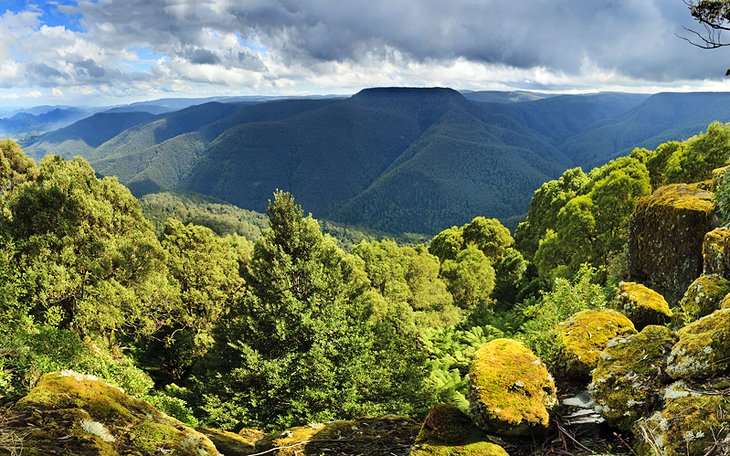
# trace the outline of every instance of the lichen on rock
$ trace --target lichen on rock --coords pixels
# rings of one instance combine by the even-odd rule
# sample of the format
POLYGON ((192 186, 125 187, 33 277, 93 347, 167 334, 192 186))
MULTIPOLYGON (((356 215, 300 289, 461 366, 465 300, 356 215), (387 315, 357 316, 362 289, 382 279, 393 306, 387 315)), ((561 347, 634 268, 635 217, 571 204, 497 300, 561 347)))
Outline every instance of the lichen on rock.
POLYGON ((549 410, 557 404, 556 389, 553 379, 546 367, 529 349, 517 341, 509 339, 496 339, 481 346, 475 354, 470 366, 468 381, 468 394, 470 405, 470 415, 477 426, 487 432, 509 435, 521 435, 536 429, 545 428, 549 422, 549 410))
POLYGON ((561 340, 562 357, 564 361, 567 373, 576 377, 589 377, 592 370, 597 366, 600 354, 606 347, 609 341, 618 336, 628 336, 636 333, 634 325, 626 316, 615 310, 605 309, 607 310, 587 310, 577 313, 559 325, 561 340))
POLYGON ((678 332, 679 340, 673 347, 668 359, 667 372, 674 379, 698 379, 730 372, 730 309, 720 309, 684 327, 678 332))
POLYGON ((613 307, 622 313, 631 320, 637 330, 640 330, 649 325, 660 325, 669 321, 673 315, 673 313, 664 297, 655 291, 641 284, 633 282, 621 282, 613 301, 613 307))
POLYGON ((730 228, 721 227, 708 232, 705 236, 702 249, 703 257, 703 273, 708 275, 711 274, 717 274, 726 278, 730 278, 730 228))
POLYGON ((729 391, 707 390, 687 387, 683 382, 666 388, 672 394, 665 394, 665 405, 663 410, 637 422, 633 429, 637 442, 637 455, 664 455, 668 456, 691 455, 726 455, 725 449, 730 448, 730 402, 728 398, 729 391))
POLYGON ((696 184, 676 184, 660 187, 652 195, 640 198, 630 222, 629 259, 630 274, 641 282, 646 284, 663 295, 670 305, 675 305, 681 298, 690 283, 702 273, 703 267, 702 246, 706 233, 716 227, 719 221, 715 213, 715 206, 713 202, 713 193, 707 190, 708 184, 698 183, 696 184))
POLYGON ((24 454, 33 455, 56 454, 98 454, 103 455, 132 454, 161 454, 167 452, 189 456, 219 455, 217 449, 209 439, 197 431, 162 413, 149 404, 125 394, 122 390, 92 377, 68 371, 45 374, 33 390, 13 407, 8 419, 26 431, 24 454))
POLYGON ((610 341, 601 355, 597 366, 592 375, 593 380, 589 389, 596 403, 596 408, 609 423, 623 430, 629 430, 637 420, 656 410, 661 403, 661 396, 660 392, 668 378, 665 372, 668 354, 678 338, 671 330, 663 326, 649 325, 638 334, 618 337, 610 341))
POLYGON ((692 282, 688 288, 679 304, 681 311, 681 318, 683 322, 690 322, 702 317, 708 315, 716 310, 720 309, 722 300, 730 291, 730 281, 718 275, 702 275, 692 282))

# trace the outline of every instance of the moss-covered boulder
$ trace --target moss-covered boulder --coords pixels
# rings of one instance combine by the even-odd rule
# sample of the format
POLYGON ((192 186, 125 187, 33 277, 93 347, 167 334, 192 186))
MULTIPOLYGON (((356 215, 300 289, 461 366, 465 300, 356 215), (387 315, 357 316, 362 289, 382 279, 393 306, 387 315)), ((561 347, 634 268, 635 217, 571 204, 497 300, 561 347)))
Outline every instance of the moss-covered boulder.
POLYGON ((486 432, 509 435, 521 435, 536 429, 546 428, 549 423, 549 410, 557 404, 556 388, 552 377, 543 363, 526 347, 517 341, 509 339, 496 339, 481 346, 476 352, 470 365, 468 381, 468 394, 470 405, 470 414, 476 425, 486 432))
POLYGON ((257 451, 275 456, 329 456, 370 455, 377 456, 408 455, 420 430, 420 424, 408 418, 398 417, 383 417, 381 418, 363 418, 355 420, 336 421, 293 428, 276 435, 268 436, 257 443, 257 451))
POLYGON ((449 445, 426 443, 416 444, 410 454, 410 456, 510 456, 501 446, 490 442, 483 441, 461 445, 449 445))
POLYGON ((718 275, 702 275, 692 282, 688 288, 679 304, 681 311, 681 319, 685 322, 690 322, 702 317, 708 315, 716 310, 720 309, 722 300, 730 291, 730 281, 718 275))
POLYGON ((162 413, 147 403, 127 395, 120 389, 98 380, 94 377, 67 371, 45 374, 33 390, 13 407, 8 420, 20 429, 24 436, 24 455, 70 454, 100 455, 135 454, 173 454, 196 456, 220 454, 212 442, 201 433, 162 413))
POLYGON ((673 315, 669 305, 662 295, 643 285, 633 282, 621 282, 616 295, 612 303, 614 308, 622 313, 631 320, 637 330, 640 330, 649 325, 659 325, 667 323, 673 315))
POLYGON ((720 308, 723 309, 730 309, 730 293, 728 293, 723 299, 720 304, 720 308))
POLYGON ((422 426, 410 455, 415 456, 483 455, 488 456, 503 456, 507 455, 506 451, 500 446, 488 441, 488 436, 474 425, 470 417, 452 404, 437 404, 431 408, 422 426))
POLYGON ((711 274, 716 274, 726 278, 730 278, 730 228, 721 227, 708 232, 705 236, 702 249, 703 257, 703 273, 708 275, 711 274))
POLYGON ((669 456, 692 455, 727 455, 730 448, 730 402, 727 398, 730 390, 699 390, 695 387, 688 388, 680 382, 667 388, 664 408, 650 417, 639 421, 634 428, 637 444, 637 455, 664 455, 669 456))
POLYGON ((702 273, 703 266, 702 247, 705 234, 714 228, 718 223, 712 194, 702 182, 698 184, 677 184, 660 187, 652 195, 638 199, 635 212, 630 221, 629 264, 630 274, 640 282, 646 284, 663 295, 671 305, 675 305, 681 298, 690 283, 702 273))
POLYGON ((257 452, 256 447, 257 442, 265 436, 262 431, 246 429, 244 432, 234 433, 217 429, 205 428, 197 429, 212 441, 218 451, 227 456, 247 456, 257 452))
POLYGON ((578 378, 590 378, 590 372, 597 366, 600 355, 611 339, 620 336, 627 336, 636 333, 634 325, 626 316, 615 310, 605 309, 607 310, 585 310, 574 315, 559 325, 561 340, 562 357, 564 361, 567 373, 578 378))
POLYGON ((667 357, 678 338, 670 329, 663 326, 649 325, 636 335, 612 339, 601 355, 597 366, 592 375, 593 380, 589 388, 596 404, 596 408, 609 423, 623 430, 630 430, 636 421, 657 409, 661 402, 660 390, 668 379, 666 372, 667 357))
POLYGON ((674 379, 697 379, 726 373, 730 371, 730 309, 721 309, 690 324, 679 330, 679 341, 674 345, 668 359, 667 372, 674 379))

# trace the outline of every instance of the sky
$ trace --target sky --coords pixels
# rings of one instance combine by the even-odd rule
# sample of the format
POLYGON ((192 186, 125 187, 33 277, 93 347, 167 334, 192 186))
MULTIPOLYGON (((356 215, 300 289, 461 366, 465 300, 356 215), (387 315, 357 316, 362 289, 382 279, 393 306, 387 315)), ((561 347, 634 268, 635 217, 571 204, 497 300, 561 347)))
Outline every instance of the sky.
POLYGON ((723 76, 730 63, 730 47, 707 51, 691 46, 676 35, 688 36, 683 27, 697 28, 682 0, 101 0, 0 0, 0 106, 71 105, 105 105, 167 97, 199 97, 225 95, 277 95, 348 94, 372 86, 447 86, 462 90, 525 90, 561 92, 623 91, 636 92, 730 90, 730 79, 723 76))

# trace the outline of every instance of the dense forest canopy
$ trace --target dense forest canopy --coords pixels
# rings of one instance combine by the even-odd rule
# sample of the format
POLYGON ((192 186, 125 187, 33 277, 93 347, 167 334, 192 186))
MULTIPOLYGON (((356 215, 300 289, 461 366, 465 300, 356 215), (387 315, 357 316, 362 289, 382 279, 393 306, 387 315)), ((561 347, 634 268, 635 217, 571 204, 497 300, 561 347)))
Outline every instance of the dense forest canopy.
MULTIPOLYGON (((463 225, 447 228, 425 243, 412 245, 366 237, 341 245, 285 191, 274 192, 263 220, 193 196, 159 195, 140 202, 116 178, 98 177, 86 160, 49 155, 36 164, 11 140, 0 144, 0 399, 10 402, 28 393, 45 373, 66 368, 94 374, 187 423, 237 431, 245 427, 276 429, 336 419, 395 414, 421 419, 435 402, 449 402, 465 411, 468 407, 467 375, 472 358, 481 344, 503 337, 515 338, 534 351, 559 378, 575 369, 566 355, 558 324, 580 311, 607 308, 621 281, 629 278, 627 251, 631 218, 637 201, 666 184, 706 181, 730 159, 730 126, 714 122, 704 133, 683 142, 670 141, 652 150, 639 148, 586 173, 577 167, 542 185, 534 194, 528 215, 513 236, 498 220, 479 216, 463 225), (142 213, 145 205, 155 224, 142 213)), ((722 178, 716 192, 720 210, 727 218, 730 183, 722 178)))

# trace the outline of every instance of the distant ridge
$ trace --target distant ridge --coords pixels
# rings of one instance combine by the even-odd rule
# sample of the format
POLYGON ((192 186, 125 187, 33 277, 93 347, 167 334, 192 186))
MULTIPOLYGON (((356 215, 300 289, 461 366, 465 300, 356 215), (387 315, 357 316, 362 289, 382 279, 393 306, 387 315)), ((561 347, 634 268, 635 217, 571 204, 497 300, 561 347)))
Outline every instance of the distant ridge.
MULTIPOLYGON (((510 102, 481 102, 450 88, 385 87, 365 89, 348 98, 298 99, 233 103, 210 102, 155 116, 148 113, 123 113, 130 125, 118 121, 119 130, 99 128, 98 138, 87 137, 82 122, 43 136, 27 149, 37 157, 51 150, 68 156, 80 153, 87 157, 101 174, 116 175, 138 195, 170 190, 202 193, 254 211, 263 211, 275 188, 292 191, 300 203, 317 217, 391 233, 414 232, 432 234, 452 224, 463 224, 477 215, 499 218, 513 228, 526 209, 533 192, 542 182, 556 177, 568 167, 598 165, 639 145, 653 147, 671 137, 680 139, 699 133, 713 120, 730 121, 730 94, 662 94, 652 95, 609 93, 551 96, 530 101, 510 102)), ((92 116, 86 123, 102 122, 106 118, 92 116)))

